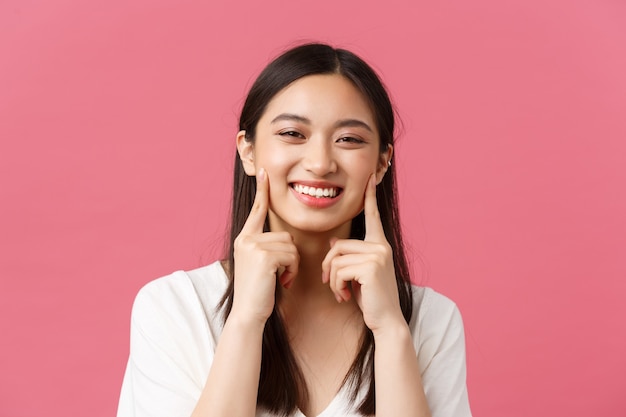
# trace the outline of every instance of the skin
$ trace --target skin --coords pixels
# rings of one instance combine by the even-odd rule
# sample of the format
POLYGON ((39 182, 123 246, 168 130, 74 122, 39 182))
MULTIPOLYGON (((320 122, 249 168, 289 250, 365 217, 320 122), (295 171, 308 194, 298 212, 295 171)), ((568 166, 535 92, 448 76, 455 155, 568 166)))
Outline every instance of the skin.
POLYGON ((254 143, 245 139, 245 132, 238 132, 237 146, 246 173, 257 177, 257 192, 252 210, 235 244, 235 295, 232 311, 226 322, 204 390, 194 412, 194 416, 255 416, 263 328, 275 304, 275 282, 279 279, 281 295, 279 305, 293 349, 310 391, 310 406, 302 411, 308 416, 319 415, 333 399, 356 354, 363 323, 373 331, 376 346, 375 357, 377 416, 429 416, 411 336, 400 309, 391 249, 385 237, 376 202, 376 186, 385 174, 393 149, 381 153, 372 111, 364 97, 348 80, 339 75, 314 75, 298 80, 274 96, 259 122, 254 143), (293 183, 332 186, 342 191, 334 203, 320 209, 293 191, 293 183), (351 219, 362 210, 365 214, 366 235, 364 241, 349 239, 351 219), (266 216, 270 222, 270 232, 262 233, 266 216))

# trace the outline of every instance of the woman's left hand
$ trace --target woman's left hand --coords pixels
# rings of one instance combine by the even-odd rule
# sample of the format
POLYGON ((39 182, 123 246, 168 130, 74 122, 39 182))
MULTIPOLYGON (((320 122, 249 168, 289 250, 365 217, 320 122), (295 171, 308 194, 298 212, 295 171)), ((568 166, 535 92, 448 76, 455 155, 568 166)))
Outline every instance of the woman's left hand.
POLYGON ((366 188, 364 204, 365 226, 366 233, 363 241, 354 239, 341 239, 331 242, 331 247, 322 264, 322 281, 328 283, 338 302, 348 301, 353 295, 363 314, 364 322, 373 333, 379 331, 388 326, 399 324, 406 324, 400 306, 391 246, 386 240, 377 205, 375 175, 371 175, 366 188))

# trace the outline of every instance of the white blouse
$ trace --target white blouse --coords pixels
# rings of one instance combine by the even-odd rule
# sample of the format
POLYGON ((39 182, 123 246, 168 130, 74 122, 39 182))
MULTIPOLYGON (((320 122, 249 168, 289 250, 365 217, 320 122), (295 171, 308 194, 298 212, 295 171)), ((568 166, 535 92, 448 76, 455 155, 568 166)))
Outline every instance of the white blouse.
MULTIPOLYGON (((149 283, 140 290, 133 305, 131 321, 130 354, 122 387, 117 417, 190 417, 204 387, 223 326, 220 314, 215 309, 227 286, 228 279, 220 263, 216 263, 188 272, 179 271, 149 283)), ((471 417, 466 384, 465 344, 462 318, 456 306, 451 300, 429 288, 413 286, 414 306, 410 326, 426 397, 433 417, 471 417)), ((346 389, 341 389, 319 417, 342 416, 360 416, 354 409, 360 402, 353 403, 346 389)), ((259 410, 256 417, 274 417, 270 413, 259 410)), ((305 417, 298 410, 292 417, 305 417)))

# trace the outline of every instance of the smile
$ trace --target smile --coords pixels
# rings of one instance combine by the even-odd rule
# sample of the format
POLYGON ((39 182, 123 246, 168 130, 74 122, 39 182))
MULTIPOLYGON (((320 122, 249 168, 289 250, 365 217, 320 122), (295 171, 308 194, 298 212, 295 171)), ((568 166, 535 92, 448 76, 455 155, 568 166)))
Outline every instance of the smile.
POLYGON ((327 188, 320 188, 298 184, 291 184, 291 186, 297 193, 306 195, 317 198, 334 198, 341 193, 342 189, 333 187, 327 188))

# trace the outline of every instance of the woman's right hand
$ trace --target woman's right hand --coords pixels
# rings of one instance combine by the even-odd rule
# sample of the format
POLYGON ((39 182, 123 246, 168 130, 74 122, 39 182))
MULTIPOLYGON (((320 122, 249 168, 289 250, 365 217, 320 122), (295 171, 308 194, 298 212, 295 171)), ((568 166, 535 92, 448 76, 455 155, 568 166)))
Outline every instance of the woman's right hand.
POLYGON ((298 272, 299 256, 297 249, 290 234, 286 232, 263 232, 269 205, 269 181, 266 171, 262 168, 256 173, 257 187, 254 203, 246 222, 234 243, 234 285, 233 306, 229 317, 236 317, 241 320, 247 321, 256 321, 264 325, 271 314, 275 303, 276 279, 284 288, 289 288, 298 272))

